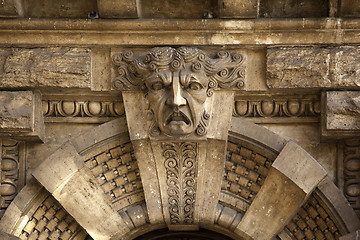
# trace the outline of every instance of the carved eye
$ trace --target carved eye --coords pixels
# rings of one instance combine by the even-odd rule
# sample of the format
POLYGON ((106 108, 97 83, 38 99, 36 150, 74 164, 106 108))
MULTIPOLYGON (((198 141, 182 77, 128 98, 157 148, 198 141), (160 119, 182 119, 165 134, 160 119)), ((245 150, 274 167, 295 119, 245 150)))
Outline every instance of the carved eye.
POLYGON ((193 82, 191 83, 190 83, 188 87, 189 89, 197 91, 202 89, 203 88, 201 84, 197 82, 193 82))
POLYGON ((153 83, 151 87, 152 87, 152 89, 156 91, 159 90, 163 89, 164 88, 164 84, 161 82, 156 82, 154 83, 153 83))

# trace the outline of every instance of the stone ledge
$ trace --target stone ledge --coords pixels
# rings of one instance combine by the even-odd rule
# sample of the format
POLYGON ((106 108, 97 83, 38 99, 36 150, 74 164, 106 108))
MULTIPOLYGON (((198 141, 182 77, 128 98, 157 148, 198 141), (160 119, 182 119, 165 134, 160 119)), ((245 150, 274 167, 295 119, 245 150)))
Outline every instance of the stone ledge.
POLYGON ((5 19, 0 21, 0 39, 1 45, 31 45, 36 46, 53 45, 76 46, 96 46, 145 45, 149 46, 180 45, 256 45, 260 46, 277 44, 286 45, 331 44, 349 44, 360 43, 360 19, 325 18, 317 19, 273 19, 225 20, 221 19, 197 20, 163 20, 159 19, 135 20, 62 20, 37 19, 17 20, 5 19))

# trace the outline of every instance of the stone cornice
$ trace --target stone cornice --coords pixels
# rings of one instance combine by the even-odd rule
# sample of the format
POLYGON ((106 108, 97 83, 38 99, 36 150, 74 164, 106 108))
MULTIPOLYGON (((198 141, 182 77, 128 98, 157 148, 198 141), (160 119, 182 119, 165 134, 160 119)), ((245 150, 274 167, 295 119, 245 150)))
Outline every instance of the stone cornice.
POLYGON ((360 19, 324 18, 318 19, 267 19, 245 20, 224 20, 218 19, 204 20, 174 20, 147 19, 139 20, 96 20, 76 19, 72 20, 34 19, 6 19, 0 20, 0 41, 2 46, 19 46, 30 45, 34 46, 55 45, 78 46, 95 46, 146 45, 150 46, 157 45, 246 45, 256 46, 277 45, 300 45, 323 44, 360 44, 360 19))

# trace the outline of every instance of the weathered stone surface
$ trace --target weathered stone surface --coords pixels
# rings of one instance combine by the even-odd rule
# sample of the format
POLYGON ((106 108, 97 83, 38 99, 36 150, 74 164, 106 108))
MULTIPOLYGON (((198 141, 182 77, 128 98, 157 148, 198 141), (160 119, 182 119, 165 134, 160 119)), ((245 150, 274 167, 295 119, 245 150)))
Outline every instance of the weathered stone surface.
POLYGON ((353 46, 344 46, 342 47, 328 48, 312 47, 283 47, 269 48, 267 54, 267 85, 271 88, 313 88, 336 87, 356 87, 360 86, 360 63, 359 58, 360 48, 353 46))
MULTIPOLYGON (((107 91, 111 89, 111 66, 110 51, 109 49, 105 49, 93 48, 91 51, 91 64, 91 90, 94 91, 107 91)), ((122 2, 116 1, 120 3, 122 2)))
POLYGON ((203 16, 209 18, 213 18, 210 16, 214 16, 217 6, 217 0, 207 0, 203 1, 199 0, 174 1, 169 1, 155 0, 151 1, 145 0, 140 0, 139 2, 141 6, 141 12, 140 17, 147 18, 202 18, 203 16), (183 11, 179 11, 180 8, 183 11))
POLYGON ((336 181, 337 148, 335 143, 321 143, 320 140, 319 128, 317 124, 308 124, 302 123, 304 124, 260 124, 264 127, 284 138, 288 141, 293 140, 304 149, 312 156, 316 159, 327 172, 329 177, 334 181, 336 181))
POLYGON ((328 0, 309 1, 291 0, 281 0, 283 1, 275 0, 260 0, 260 17, 281 18, 285 18, 287 17, 291 18, 295 18, 302 17, 300 18, 321 17, 328 17, 328 0))
POLYGON ((360 15, 360 6, 358 2, 357 1, 349 0, 342 0, 340 1, 339 16, 342 17, 359 17, 360 15))
POLYGON ((248 234, 253 239, 272 239, 275 235, 297 210, 301 205, 306 195, 297 185, 276 169, 271 168, 263 186, 258 193, 256 198, 247 211, 239 225, 237 227, 235 231, 236 232, 242 231, 248 234))
POLYGON ((18 92, 0 91, 0 126, 1 132, 6 131, 10 131, 31 132, 34 128, 34 111, 33 113, 34 104, 33 93, 30 91, 16 91, 18 92))
POLYGON ((30 87, 59 87, 68 88, 72 87, 77 88, 90 88, 91 58, 90 50, 85 48, 54 47, 52 48, 34 48, 30 49, 26 48, 4 48, 0 49, 0 65, 2 66, 0 69, 0 87, 5 88, 30 87))
POLYGON ((0 17, 18 17, 18 14, 16 10, 15 4, 16 0, 5 0, 1 2, 0 7, 0 17))
POLYGON ((219 0, 218 5, 219 17, 222 18, 256 18, 257 16, 257 0, 244 1, 240 0, 219 0))
POLYGON ((339 239, 341 240, 359 240, 360 238, 360 230, 356 230, 358 231, 355 231, 344 236, 339 239))
POLYGON ((12 92, 8 91, 0 91, 0 136, 5 137, 10 137, 23 140, 34 141, 43 140, 44 134, 44 130, 43 115, 42 115, 40 95, 38 92, 34 93, 30 91, 16 91, 12 92))
POLYGON ((291 180, 303 191, 307 194, 311 193, 318 184, 327 174, 325 170, 321 166, 314 158, 298 145, 294 142, 290 141, 284 148, 273 163, 272 167, 278 170, 287 177, 291 180))
POLYGON ((326 94, 326 128, 329 130, 360 130, 360 91, 327 91, 326 94))
POLYGON ((136 0, 117 1, 115 0, 97 0, 97 4, 99 12, 99 16, 102 18, 136 18, 138 17, 136 0))
POLYGON ((47 0, 48 1, 36 0, 24 0, 25 4, 26 17, 37 18, 87 18, 89 13, 93 11, 97 11, 96 0, 89 0, 69 1, 47 0))
POLYGON ((294 88, 299 87, 303 88, 312 87, 329 87, 332 85, 329 74, 330 52, 328 48, 311 48, 307 47, 301 48, 269 48, 267 52, 267 85, 271 88, 294 88))
POLYGON ((12 235, 5 233, 1 231, 0 232, 0 239, 5 240, 18 240, 20 239, 12 235))

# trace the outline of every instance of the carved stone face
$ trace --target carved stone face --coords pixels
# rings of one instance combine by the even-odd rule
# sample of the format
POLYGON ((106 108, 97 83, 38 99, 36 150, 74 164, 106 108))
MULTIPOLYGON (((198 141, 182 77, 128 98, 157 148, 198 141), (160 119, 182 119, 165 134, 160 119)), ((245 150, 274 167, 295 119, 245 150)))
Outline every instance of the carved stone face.
POLYGON ((145 83, 148 89, 148 98, 150 106, 154 114, 158 126, 162 133, 173 136, 176 135, 186 135, 194 132, 198 125, 204 112, 205 102, 207 98, 208 80, 205 74, 204 70, 200 69, 196 71, 193 71, 193 64, 187 63, 184 68, 176 70, 164 69, 154 72, 146 79, 145 83))

